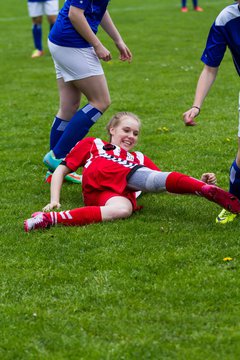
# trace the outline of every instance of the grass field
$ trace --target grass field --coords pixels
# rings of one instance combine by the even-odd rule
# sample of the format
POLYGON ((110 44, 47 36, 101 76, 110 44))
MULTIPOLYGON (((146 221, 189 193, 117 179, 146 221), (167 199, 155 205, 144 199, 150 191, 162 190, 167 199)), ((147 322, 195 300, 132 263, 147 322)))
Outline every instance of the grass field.
MULTIPOLYGON (((44 183, 45 168, 41 160, 47 151, 50 126, 59 105, 53 64, 45 44, 46 56, 33 60, 29 57, 32 51, 31 25, 25 1, 12 0, 1 3, 0 28, 0 58, 1 72, 0 81, 1 211, 0 263, 1 275, 0 302, 0 359, 17 360, 44 359, 55 360, 76 359, 143 360, 147 359, 172 360, 238 360, 240 356, 240 333, 239 220, 227 226, 216 226, 215 218, 221 208, 198 197, 162 195, 143 195, 139 202, 145 208, 127 220, 76 228, 59 227, 27 234, 23 232, 23 220, 45 205, 49 198, 49 186, 44 183), (232 262, 222 261, 226 257, 232 257, 232 262)), ((135 57, 132 64, 122 64, 117 59, 117 51, 102 31, 98 34, 113 53, 113 61, 104 65, 113 104, 91 131, 91 135, 105 137, 104 127, 111 115, 120 110, 135 111, 142 119, 143 129, 138 149, 149 155, 165 171, 177 170, 199 178, 204 171, 216 172, 219 186, 228 189, 228 171, 237 150, 238 104, 239 79, 235 72, 229 52, 225 56, 218 78, 205 103, 196 128, 183 127, 182 114, 192 104, 196 82, 202 67, 200 60, 210 25, 220 10, 230 2, 226 0, 201 0, 200 4, 204 9, 204 13, 180 13, 180 1, 158 0, 111 0, 110 12, 135 57)), ((62 209, 82 206, 81 187, 66 184, 62 190, 62 209)), ((48 25, 44 22, 44 36, 46 44, 48 25)))

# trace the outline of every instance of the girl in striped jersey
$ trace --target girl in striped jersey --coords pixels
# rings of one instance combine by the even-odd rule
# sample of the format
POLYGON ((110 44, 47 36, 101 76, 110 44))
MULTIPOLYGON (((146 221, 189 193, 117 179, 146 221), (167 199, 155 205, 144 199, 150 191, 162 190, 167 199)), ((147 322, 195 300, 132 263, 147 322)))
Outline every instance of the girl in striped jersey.
POLYGON ((199 180, 177 172, 163 172, 146 156, 140 152, 131 152, 132 148, 137 144, 140 128, 140 120, 136 115, 128 112, 119 112, 111 119, 107 127, 110 138, 109 143, 98 138, 86 138, 78 142, 54 172, 51 183, 51 196, 50 203, 45 206, 42 212, 34 213, 30 219, 25 220, 24 227, 27 232, 34 229, 45 228, 57 224, 82 226, 87 224, 129 217, 137 208, 136 191, 155 192, 167 191, 172 193, 200 195, 211 201, 213 201, 235 213, 240 213, 240 202, 227 192, 215 186, 216 178, 213 173, 204 173, 199 180), (52 210, 60 208, 60 193, 64 177, 72 171, 76 171, 79 167, 83 167, 82 189, 85 207, 58 212, 52 210))

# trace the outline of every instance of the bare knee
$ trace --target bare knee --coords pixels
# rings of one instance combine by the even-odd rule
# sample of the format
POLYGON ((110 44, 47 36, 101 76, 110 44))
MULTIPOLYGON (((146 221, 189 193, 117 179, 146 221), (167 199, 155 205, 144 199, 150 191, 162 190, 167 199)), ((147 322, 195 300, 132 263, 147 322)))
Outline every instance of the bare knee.
POLYGON ((120 208, 119 208, 115 210, 116 212, 116 217, 119 218, 127 218, 131 216, 132 212, 132 210, 128 207, 122 207, 120 208))
POLYGON ((102 219, 103 221, 107 221, 111 220, 127 218, 131 216, 132 212, 132 206, 103 206, 102 208, 101 206, 102 219))
POLYGON ((64 111, 70 113, 70 117, 71 117, 79 110, 80 102, 81 101, 76 101, 76 102, 68 104, 64 104, 64 111))
POLYGON ((106 99, 103 105, 104 109, 103 108, 103 112, 106 111, 111 104, 111 100, 110 97, 107 99, 106 99))
POLYGON ((122 196, 114 196, 108 200, 107 201, 105 205, 106 206, 101 207, 102 221, 124 218, 131 216, 133 209, 133 208, 132 204, 130 200, 122 196))
POLYGON ((56 21, 56 16, 54 15, 51 15, 47 16, 48 21, 50 25, 53 25, 56 21))
POLYGON ((97 109, 103 113, 106 111, 111 104, 111 100, 110 97, 107 97, 105 98, 100 101, 90 101, 91 105, 95 107, 97 109))
POLYGON ((74 103, 68 102, 70 103, 65 102, 60 104, 60 107, 58 112, 58 116, 62 119, 66 120, 70 120, 78 110, 80 105, 80 101, 78 101, 74 103))
POLYGON ((33 17, 32 20, 33 25, 41 25, 42 23, 42 16, 36 16, 38 17, 33 17))

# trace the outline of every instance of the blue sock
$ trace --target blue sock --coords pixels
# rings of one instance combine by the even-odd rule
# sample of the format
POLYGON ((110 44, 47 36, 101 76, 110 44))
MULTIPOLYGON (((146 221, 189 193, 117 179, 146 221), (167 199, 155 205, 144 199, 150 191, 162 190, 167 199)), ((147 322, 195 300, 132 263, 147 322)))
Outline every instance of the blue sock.
POLYGON ((40 25, 34 24, 32 28, 33 39, 34 41, 35 48, 41 51, 42 51, 42 26, 40 25))
POLYGON ((196 8, 198 4, 198 1, 197 0, 193 0, 193 4, 194 8, 196 8))
POLYGON ((182 0, 182 7, 186 7, 186 0, 182 0))
POLYGON ((65 129, 69 122, 61 119, 56 116, 53 122, 50 134, 50 149, 52 150, 55 146, 59 140, 63 133, 65 129))
POLYGON ((234 161, 230 169, 230 181, 229 192, 234 195, 240 199, 240 168, 237 166, 236 161, 234 161))
POLYGON ((89 104, 88 104, 76 112, 77 113, 73 116, 60 139, 56 145, 53 149, 54 155, 55 153, 56 158, 64 158, 75 144, 82 139, 83 139, 90 129, 99 118, 102 114, 100 111, 89 104))

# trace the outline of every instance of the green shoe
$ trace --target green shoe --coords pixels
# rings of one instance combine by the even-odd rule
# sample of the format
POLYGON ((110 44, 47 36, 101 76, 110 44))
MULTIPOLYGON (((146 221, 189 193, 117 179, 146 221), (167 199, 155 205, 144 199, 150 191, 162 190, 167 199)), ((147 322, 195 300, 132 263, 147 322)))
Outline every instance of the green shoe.
POLYGON ((234 214, 224 209, 223 209, 217 217, 216 219, 216 223, 225 224, 233 221, 237 216, 237 214, 234 214))
POLYGON ((82 175, 77 174, 76 172, 71 172, 73 173, 68 173, 70 174, 66 175, 64 179, 69 182, 71 182, 77 184, 81 184, 82 182, 82 175))
MULTIPOLYGON (((82 182, 82 175, 77 174, 76 172, 72 172, 65 176, 64 180, 68 182, 74 183, 77 184, 81 184, 82 182)), ((48 170, 45 176, 45 182, 50 184, 52 179, 52 176, 53 172, 49 170, 48 170)))
POLYGON ((54 171, 62 161, 64 159, 57 159, 54 154, 52 150, 48 152, 44 157, 43 161, 44 163, 49 169, 54 171))

